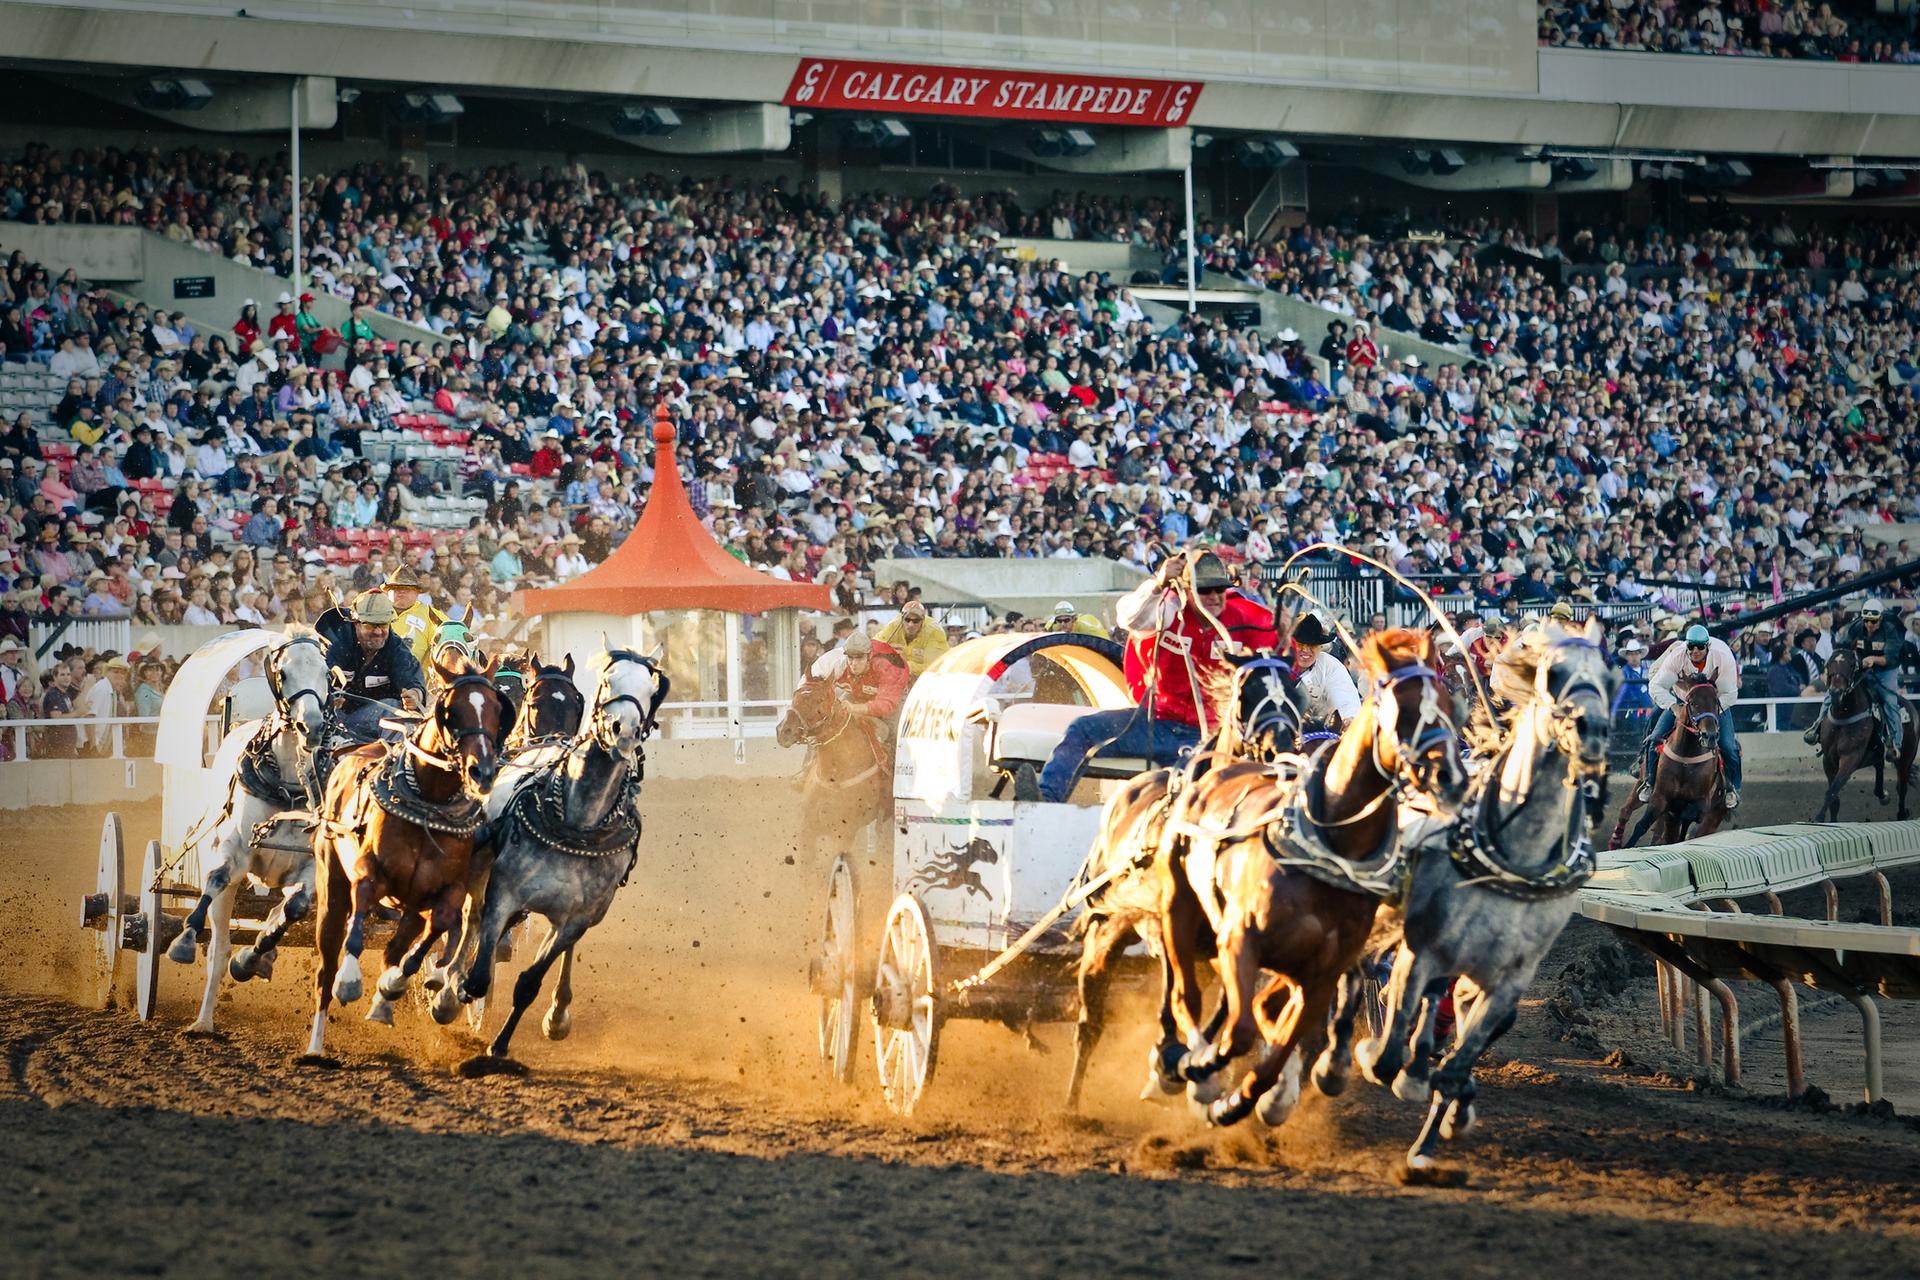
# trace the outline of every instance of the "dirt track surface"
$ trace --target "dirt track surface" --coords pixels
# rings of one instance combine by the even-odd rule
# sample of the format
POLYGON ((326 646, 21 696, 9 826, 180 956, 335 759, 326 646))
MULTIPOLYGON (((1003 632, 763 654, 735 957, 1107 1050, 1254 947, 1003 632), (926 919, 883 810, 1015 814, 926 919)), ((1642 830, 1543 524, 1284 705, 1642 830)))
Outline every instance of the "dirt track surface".
MULTIPOLYGON (((1091 1120, 1062 1121, 1055 1106, 1066 1068, 1063 1028, 1042 1036, 1054 1052, 1035 1057, 1003 1028, 951 1023, 924 1114, 903 1123, 878 1108, 865 1056, 856 1088, 820 1084, 802 972, 822 877, 776 852, 788 798, 660 783, 647 817, 657 853, 583 951, 573 1039, 548 1045, 531 1014, 514 1046, 531 1075, 465 1080, 452 1069, 475 1046, 408 1008, 392 1030, 359 1022, 364 1002, 333 1023, 340 1071, 297 1068, 310 968, 289 954, 272 985, 250 984, 221 1005, 222 1037, 185 1038, 199 974, 169 964, 156 1023, 72 1003, 87 936, 71 925, 73 897, 90 886, 100 810, 0 816, 0 1053, 0 1271, 17 1275, 454 1273, 729 1274, 1201 1274, 1272 1267, 1298 1276, 1540 1274, 1909 1276, 1920 1273, 1920 1136, 1905 1121, 1807 1113, 1691 1089, 1656 1038, 1640 978, 1588 1006, 1588 1034, 1567 1042, 1545 1005, 1570 962, 1589 965, 1613 944, 1577 922, 1543 970, 1543 990, 1482 1076, 1479 1129, 1456 1152, 1473 1176, 1465 1190, 1401 1188, 1390 1176, 1418 1126, 1419 1112, 1357 1082, 1342 1099, 1308 1098, 1286 1129, 1208 1134, 1175 1108, 1134 1102, 1147 1042, 1140 1018, 1125 1010, 1095 1065, 1091 1120), (724 839, 671 835, 710 828, 725 811, 724 839), (1616 1043, 1639 1065, 1604 1065, 1616 1043)), ((1859 1095, 1845 1007, 1809 1009, 1809 1033, 1832 1032, 1808 1072, 1842 1101, 1859 1095)), ((1748 824, 1782 820, 1810 805, 1776 787, 1749 800, 1748 824)), ((1763 1080, 1770 1047, 1763 1031, 1749 1040, 1749 1074, 1763 1080)), ((155 815, 129 813, 130 862, 155 815)))

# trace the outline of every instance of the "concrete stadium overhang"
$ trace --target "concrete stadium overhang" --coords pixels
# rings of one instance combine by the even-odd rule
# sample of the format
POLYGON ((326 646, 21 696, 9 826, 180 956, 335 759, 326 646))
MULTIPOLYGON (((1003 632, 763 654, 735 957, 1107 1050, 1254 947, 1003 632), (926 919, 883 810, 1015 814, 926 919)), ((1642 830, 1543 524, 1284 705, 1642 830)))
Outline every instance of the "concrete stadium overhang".
MULTIPOLYGON (((1539 50, 1537 92, 1498 92, 1284 82, 1209 72, 1188 124, 1198 129, 1314 137, 1697 151, 1706 153, 1920 157, 1920 94, 1912 88, 1913 69, 1539 50), (1793 102, 1779 109, 1733 105, 1742 102, 1793 102), (1785 94, 1774 91, 1779 75, 1791 77, 1785 94)), ((6 62, 320 77, 471 90, 742 103, 780 103, 801 58, 796 53, 656 45, 558 35, 538 25, 498 34, 448 29, 436 22, 374 23, 364 6, 339 6, 337 18, 155 12, 131 3, 92 7, 0 0, 6 62)))

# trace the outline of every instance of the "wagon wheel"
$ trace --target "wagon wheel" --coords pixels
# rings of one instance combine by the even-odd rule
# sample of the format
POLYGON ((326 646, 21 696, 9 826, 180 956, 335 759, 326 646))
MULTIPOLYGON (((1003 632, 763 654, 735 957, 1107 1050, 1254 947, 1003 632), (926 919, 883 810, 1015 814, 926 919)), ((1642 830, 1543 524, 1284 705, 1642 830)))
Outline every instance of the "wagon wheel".
POLYGON ((935 1066, 938 1043, 938 974, 932 927, 925 907, 916 895, 908 892, 897 897, 889 911, 880 943, 870 1010, 878 1074, 889 1109, 903 1116, 911 1114, 930 1080, 935 1066))
POLYGON ((831 868, 825 907, 821 946, 809 977, 820 1002, 818 1013, 818 1041, 821 1058, 834 1079, 843 1083, 850 1081, 858 1048, 855 1033, 860 983, 857 889, 853 867, 845 855, 839 855, 831 868))
POLYGON ((139 902, 144 921, 143 935, 139 939, 136 969, 135 1006, 138 1019, 143 1022, 151 1019, 157 1006, 158 984, 163 952, 170 938, 163 941, 165 921, 159 884, 164 871, 164 862, 160 841, 153 840, 148 843, 144 860, 139 902))
POLYGON ((119 974, 124 883, 124 848, 121 822, 118 813, 108 813, 103 824, 99 848, 95 891, 82 899, 81 925, 95 931, 92 994, 94 1006, 103 1010, 111 1007, 119 974))

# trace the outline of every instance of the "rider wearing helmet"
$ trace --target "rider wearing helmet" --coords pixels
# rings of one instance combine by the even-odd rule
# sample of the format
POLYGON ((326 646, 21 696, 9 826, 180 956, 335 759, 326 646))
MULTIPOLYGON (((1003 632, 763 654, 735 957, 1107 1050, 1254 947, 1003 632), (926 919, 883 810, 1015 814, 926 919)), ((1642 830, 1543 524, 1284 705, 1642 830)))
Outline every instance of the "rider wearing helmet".
POLYGON ((1696 623, 1686 628, 1680 644, 1670 646, 1656 662, 1648 687, 1649 697, 1661 710, 1644 745, 1644 770, 1638 798, 1642 804, 1651 801, 1659 745, 1673 729, 1681 696, 1674 688, 1683 675, 1703 676, 1715 682, 1723 711, 1719 721, 1719 746, 1724 766, 1724 802, 1729 811, 1738 805, 1743 765, 1732 712, 1739 695, 1739 672, 1736 658, 1727 643, 1711 636, 1705 626, 1696 623))
MULTIPOLYGON (((1835 649, 1852 648, 1858 659, 1861 682, 1874 701, 1886 758, 1890 761, 1898 760, 1903 737, 1900 709, 1902 702, 1896 683, 1896 672, 1907 644, 1900 628, 1886 618, 1885 603, 1876 596, 1865 601, 1856 620, 1849 624, 1835 640, 1835 649)), ((1810 744, 1817 743, 1822 724, 1830 712, 1834 699, 1846 690, 1827 689, 1819 717, 1803 737, 1810 744)))
POLYGON ((354 602, 352 610, 353 634, 335 639, 326 653, 329 666, 345 674, 339 691, 348 696, 342 723, 351 734, 368 741, 380 735, 379 721, 396 705, 416 709, 425 703, 425 681, 420 663, 391 627, 395 615, 392 600, 379 589, 363 592, 354 602))
POLYGON ((882 742, 891 742, 891 728, 911 679, 905 660, 892 646, 871 640, 864 632, 857 630, 849 635, 841 648, 827 651, 816 660, 811 673, 815 678, 836 681, 852 712, 872 722, 882 742))
POLYGON ((905 661, 910 677, 917 677, 936 659, 948 649, 945 628, 929 623, 924 603, 910 598, 902 607, 898 616, 881 630, 875 640, 896 650, 905 661))

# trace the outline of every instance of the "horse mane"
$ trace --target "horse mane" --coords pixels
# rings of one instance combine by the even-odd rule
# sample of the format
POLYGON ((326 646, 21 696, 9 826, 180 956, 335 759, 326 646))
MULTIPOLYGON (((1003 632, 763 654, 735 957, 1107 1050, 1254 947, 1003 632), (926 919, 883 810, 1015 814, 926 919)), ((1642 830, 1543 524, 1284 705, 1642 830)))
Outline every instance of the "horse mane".
POLYGON ((324 645, 326 640, 314 627, 306 623, 297 622, 287 624, 283 633, 285 641, 292 641, 298 639, 309 639, 318 640, 324 645))
POLYGON ((1430 639, 1424 632, 1406 628, 1389 628, 1361 642, 1360 657, 1363 665, 1377 680, 1403 669, 1425 664, 1430 656, 1430 639))

